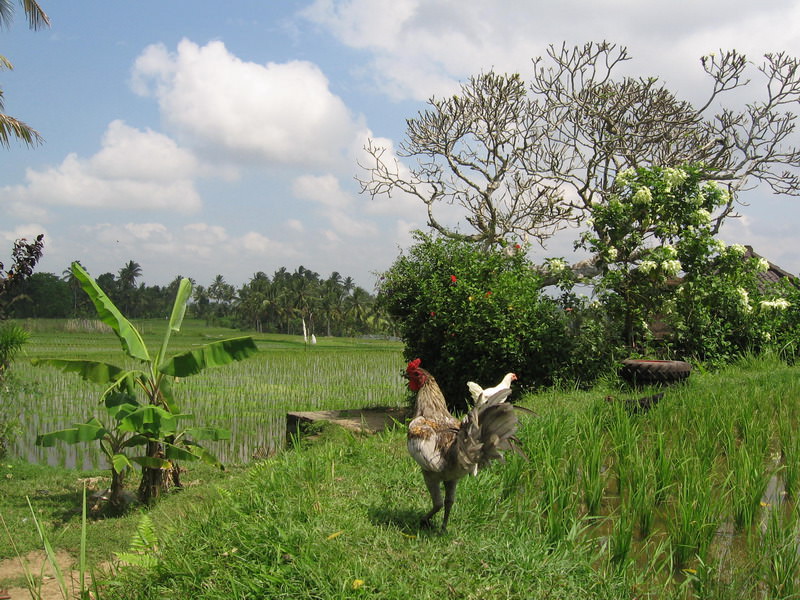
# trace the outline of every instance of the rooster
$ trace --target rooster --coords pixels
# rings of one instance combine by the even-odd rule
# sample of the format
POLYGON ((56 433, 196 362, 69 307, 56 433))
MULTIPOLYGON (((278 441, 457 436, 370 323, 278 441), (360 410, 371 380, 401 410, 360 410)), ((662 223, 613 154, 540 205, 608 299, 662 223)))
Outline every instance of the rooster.
POLYGON ((478 384, 471 381, 467 382, 468 388, 473 399, 474 406, 478 406, 484 403, 497 392, 506 389, 510 389, 512 382, 518 379, 517 375, 513 373, 507 373, 503 378, 499 384, 491 388, 484 389, 478 384))
POLYGON ((470 412, 460 421, 453 417, 447 409, 445 399, 434 377, 420 366, 422 360, 416 359, 408 363, 405 375, 410 389, 417 394, 414 416, 408 426, 407 443, 409 452, 422 469, 425 482, 432 500, 432 509, 422 517, 421 525, 426 527, 430 526, 432 517, 444 508, 442 532, 446 531, 451 509, 455 500, 456 487, 460 479, 469 474, 475 475, 493 459, 504 460, 501 451, 511 449, 525 456, 514 444, 518 423, 514 406, 504 401, 511 393, 510 388, 502 389, 489 396, 480 405, 476 404, 470 412), (442 484, 444 488, 444 500, 441 491, 442 484))

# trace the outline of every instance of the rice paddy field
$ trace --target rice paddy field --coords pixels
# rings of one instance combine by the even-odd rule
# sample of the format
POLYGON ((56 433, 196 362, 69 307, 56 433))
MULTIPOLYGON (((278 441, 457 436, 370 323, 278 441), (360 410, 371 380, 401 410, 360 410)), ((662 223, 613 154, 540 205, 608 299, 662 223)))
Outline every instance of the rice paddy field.
MULTIPOLYGON (((320 337, 315 345, 305 344, 301 336, 254 334, 260 353, 246 360, 209 370, 177 382, 174 391, 182 411, 193 416, 185 426, 214 426, 231 430, 231 440, 211 443, 206 446, 225 463, 243 463, 272 454, 285 444, 286 411, 319 410, 403 405, 407 394, 400 376, 402 365, 402 345, 392 341, 320 337)), ((30 358, 80 358, 134 366, 132 361, 125 362, 116 336, 99 322, 91 320, 35 320, 21 324, 32 333, 22 356, 18 357, 13 368, 14 375, 23 384, 18 394, 9 400, 15 407, 23 430, 10 452, 26 461, 64 467, 105 468, 103 457, 94 445, 58 445, 53 448, 40 448, 33 445, 37 434, 60 429, 104 413, 98 402, 102 388, 52 367, 30 365, 30 358)), ((173 354, 214 341, 246 334, 234 330, 208 327, 204 323, 186 320, 180 333, 171 338, 169 354, 173 354)), ((152 352, 158 349, 167 321, 149 320, 135 323, 152 352)))
POLYGON ((633 391, 622 387, 566 394, 554 390, 528 399, 541 418, 529 420, 520 436, 530 462, 514 461, 501 474, 503 494, 517 507, 522 517, 556 547, 561 543, 593 546, 596 568, 626 576, 640 596, 708 598, 799 598, 800 586, 800 370, 769 357, 746 358, 720 372, 693 374, 686 384, 660 390, 633 391), (652 409, 642 412, 633 410, 637 396, 663 390, 665 395, 652 409))

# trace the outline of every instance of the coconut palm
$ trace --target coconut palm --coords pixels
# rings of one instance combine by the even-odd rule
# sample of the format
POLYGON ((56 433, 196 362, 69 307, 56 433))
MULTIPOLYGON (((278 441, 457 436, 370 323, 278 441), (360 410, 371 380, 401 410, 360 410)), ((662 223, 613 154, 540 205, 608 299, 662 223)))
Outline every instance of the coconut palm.
MULTIPOLYGON (((0 146, 8 148, 12 137, 16 138, 30 146, 38 145, 43 139, 38 132, 23 122, 2 112, 4 108, 2 90, 0 90, 0 146)), ((50 22, 48 17, 35 0, 20 0, 27 18, 29 27, 34 30, 49 26, 50 22)), ((8 27, 13 19, 15 3, 10 0, 0 0, 0 27, 8 27)), ((0 70, 10 70, 14 67, 5 56, 0 55, 0 70)))
POLYGON ((356 285, 351 295, 346 298, 346 315, 350 318, 350 322, 352 326, 357 329, 363 329, 369 315, 372 303, 372 299, 369 293, 364 289, 356 285))
POLYGON ((134 316, 140 316, 137 314, 132 314, 132 306, 134 306, 138 297, 136 293, 136 281, 142 274, 141 266, 137 262, 130 260, 124 267, 119 270, 117 280, 119 287, 120 298, 124 304, 125 312, 134 316))
POLYGON ((137 262, 130 260, 118 273, 118 280, 122 288, 129 290, 135 288, 136 281, 142 274, 141 266, 137 262))
MULTIPOLYGON (((72 294, 73 308, 73 316, 77 318, 78 310, 78 303, 79 293, 81 290, 81 285, 79 279, 74 274, 72 268, 68 268, 61 272, 63 273, 61 279, 67 283, 72 294)), ((74 261, 79 264, 79 261, 74 261)))

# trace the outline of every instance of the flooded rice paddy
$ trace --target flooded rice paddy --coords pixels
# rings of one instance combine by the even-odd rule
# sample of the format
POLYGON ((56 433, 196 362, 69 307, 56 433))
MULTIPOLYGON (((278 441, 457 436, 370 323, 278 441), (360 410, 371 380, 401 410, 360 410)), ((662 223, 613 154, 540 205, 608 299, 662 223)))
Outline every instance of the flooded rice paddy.
MULTIPOLYGON (((316 345, 305 345, 301 336, 255 336, 260 352, 248 360, 209 370, 174 383, 174 393, 182 412, 193 416, 184 422, 185 426, 212 426, 231 430, 231 441, 209 442, 206 447, 225 463, 243 463, 269 455, 285 443, 285 416, 287 411, 395 406, 405 403, 406 393, 401 376, 402 348, 399 343, 382 340, 320 339, 316 345)), ((80 358, 136 366, 132 361, 122 361, 117 338, 111 332, 97 333, 87 328, 65 328, 55 331, 33 331, 25 356, 15 362, 14 373, 21 386, 6 401, 15 406, 22 430, 10 452, 32 462, 68 467, 105 468, 104 458, 95 444, 59 444, 52 448, 41 448, 34 445, 37 434, 53 431, 84 422, 95 415, 103 421, 105 414, 98 402, 103 388, 49 366, 32 366, 27 359, 35 357, 80 358)), ((173 337, 171 354, 219 339, 243 335, 237 331, 212 329, 190 324, 188 333, 173 337)), ((165 324, 148 321, 144 326, 145 338, 151 348, 156 347, 165 324)))

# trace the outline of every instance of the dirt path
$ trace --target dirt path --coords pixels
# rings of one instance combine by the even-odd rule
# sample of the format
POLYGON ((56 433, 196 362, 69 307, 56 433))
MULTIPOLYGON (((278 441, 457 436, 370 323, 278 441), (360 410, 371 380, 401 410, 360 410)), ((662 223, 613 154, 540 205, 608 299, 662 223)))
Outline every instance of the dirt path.
MULTIPOLYGON (((34 551, 22 557, 28 571, 41 586, 39 592, 43 600, 65 600, 61 591, 59 584, 43 551, 34 551)), ((26 587, 19 587, 20 581, 24 581, 26 571, 18 557, 0 561, 0 600, 29 600, 33 597, 26 587)), ((71 587, 70 592, 77 587, 78 577, 77 572, 72 570, 76 562, 70 554, 63 550, 58 550, 56 554, 56 560, 62 572, 68 579, 70 572, 73 579, 72 585, 67 579, 67 585, 71 587)))

